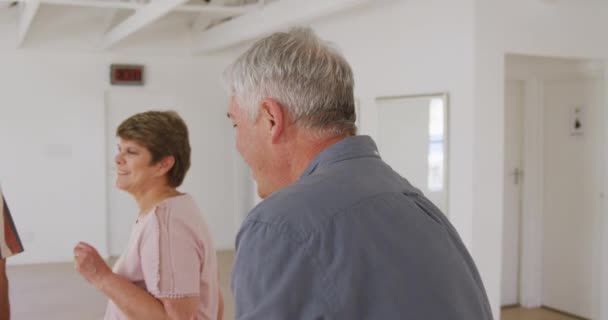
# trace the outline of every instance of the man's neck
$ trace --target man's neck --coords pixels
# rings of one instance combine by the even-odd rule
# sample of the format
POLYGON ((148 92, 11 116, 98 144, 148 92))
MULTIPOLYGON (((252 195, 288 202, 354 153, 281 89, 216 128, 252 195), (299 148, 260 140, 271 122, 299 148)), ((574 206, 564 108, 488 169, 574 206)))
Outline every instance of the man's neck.
POLYGON ((290 176, 292 183, 298 180, 304 171, 319 154, 334 144, 348 137, 349 136, 335 136, 323 139, 315 138, 309 136, 298 140, 300 144, 290 149, 296 151, 289 156, 294 160, 291 165, 290 176))

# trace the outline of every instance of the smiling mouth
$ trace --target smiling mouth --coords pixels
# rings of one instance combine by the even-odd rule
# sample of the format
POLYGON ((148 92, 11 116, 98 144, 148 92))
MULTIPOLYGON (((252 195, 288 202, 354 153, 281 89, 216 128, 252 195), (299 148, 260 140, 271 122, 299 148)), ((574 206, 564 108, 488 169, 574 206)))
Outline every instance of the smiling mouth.
POLYGON ((117 175, 127 175, 130 173, 122 171, 117 171, 117 175))

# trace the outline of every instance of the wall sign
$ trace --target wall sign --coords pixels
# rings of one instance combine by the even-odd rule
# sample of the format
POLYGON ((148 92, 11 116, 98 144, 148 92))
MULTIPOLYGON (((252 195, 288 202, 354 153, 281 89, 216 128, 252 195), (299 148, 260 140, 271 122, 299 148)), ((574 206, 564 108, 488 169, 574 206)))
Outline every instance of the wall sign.
POLYGON ((144 84, 144 65, 134 65, 116 64, 112 64, 110 71, 110 81, 112 85, 138 85, 140 86, 144 84))
POLYGON ((576 106, 571 108, 570 119, 570 134, 573 136, 579 136, 584 134, 584 126, 585 122, 584 115, 584 107, 582 106, 576 106))

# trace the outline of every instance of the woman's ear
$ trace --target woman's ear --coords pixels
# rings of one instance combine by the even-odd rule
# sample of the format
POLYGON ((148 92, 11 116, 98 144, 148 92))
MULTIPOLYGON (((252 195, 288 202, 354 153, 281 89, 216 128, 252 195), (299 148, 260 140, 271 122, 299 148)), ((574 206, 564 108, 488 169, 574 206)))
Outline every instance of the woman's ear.
POLYGON ((172 156, 166 156, 162 158, 159 162, 159 170, 158 175, 161 176, 167 174, 172 168, 175 164, 175 157, 171 155, 172 156))
POLYGON ((261 115, 260 119, 267 128, 270 135, 271 141, 274 145, 278 141, 280 137, 284 130, 286 117, 283 109, 279 103, 273 99, 267 98, 262 101, 260 109, 261 115))

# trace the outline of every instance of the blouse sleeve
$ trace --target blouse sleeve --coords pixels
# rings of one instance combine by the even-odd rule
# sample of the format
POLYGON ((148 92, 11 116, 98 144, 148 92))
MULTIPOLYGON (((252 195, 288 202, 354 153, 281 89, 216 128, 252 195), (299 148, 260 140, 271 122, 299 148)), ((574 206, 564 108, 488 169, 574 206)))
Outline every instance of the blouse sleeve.
POLYGON ((0 190, 0 259, 4 259, 22 252, 24 251, 22 244, 16 229, 8 206, 3 196, 1 188, 0 190))
POLYGON ((186 221, 177 218, 178 212, 171 212, 171 208, 162 203, 155 211, 142 231, 142 240, 139 246, 142 270, 148 291, 157 298, 177 298, 199 296, 203 254, 195 234, 186 221))

